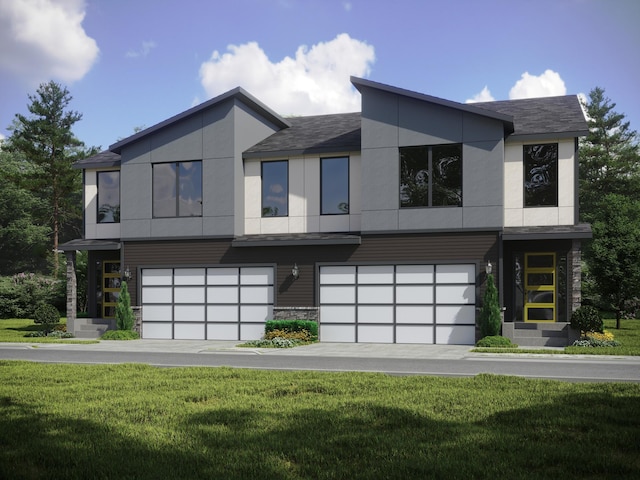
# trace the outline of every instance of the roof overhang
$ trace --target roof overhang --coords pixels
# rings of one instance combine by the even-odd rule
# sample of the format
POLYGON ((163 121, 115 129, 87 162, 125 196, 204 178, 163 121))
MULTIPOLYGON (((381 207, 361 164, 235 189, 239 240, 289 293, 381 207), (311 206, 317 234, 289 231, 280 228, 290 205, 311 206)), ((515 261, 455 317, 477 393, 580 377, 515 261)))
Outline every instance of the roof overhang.
POLYGON ((338 245, 361 245, 361 235, 350 234, 314 233, 307 233, 305 234, 293 234, 271 235, 264 234, 256 235, 248 235, 236 237, 232 242, 232 247, 250 247, 293 246, 307 246, 338 245))
POLYGON ((60 245, 58 248, 63 251, 73 251, 77 250, 84 251, 109 250, 120 250, 122 244, 118 241, 90 239, 75 239, 60 245))
POLYGON ((502 237, 504 241, 517 240, 561 240, 588 239, 592 238, 592 232, 590 224, 582 223, 575 225, 545 226, 525 227, 505 227, 503 231, 502 237))

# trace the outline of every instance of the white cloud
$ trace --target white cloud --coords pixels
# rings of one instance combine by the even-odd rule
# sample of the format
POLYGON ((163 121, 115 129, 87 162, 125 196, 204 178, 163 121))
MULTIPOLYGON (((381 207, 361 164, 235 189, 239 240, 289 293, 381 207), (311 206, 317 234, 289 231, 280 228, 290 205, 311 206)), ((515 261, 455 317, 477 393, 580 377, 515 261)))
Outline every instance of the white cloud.
POLYGON ((85 14, 85 0, 0 0, 0 69, 9 71, 31 81, 43 81, 53 77, 60 80, 69 82, 81 79, 89 70, 98 57, 99 50, 94 39, 88 37, 82 26, 85 14))
POLYGON ((566 87, 564 82, 558 73, 548 69, 544 73, 538 76, 531 75, 527 72, 523 73, 521 77, 510 90, 509 95, 509 99, 518 99, 566 95, 566 87))
POLYGON ((345 11, 349 12, 351 11, 353 7, 352 2, 348 1, 344 1, 343 3, 343 7, 345 11))
POLYGON ((143 41, 141 47, 137 50, 132 49, 126 52, 125 56, 128 58, 146 57, 150 52, 154 48, 158 45, 153 41, 143 41))
POLYGON ((201 83, 208 95, 212 97, 239 86, 244 88, 280 114, 315 114, 360 111, 360 95, 352 86, 349 80, 350 75, 363 77, 368 75, 375 58, 373 46, 352 38, 347 34, 340 34, 333 40, 316 44, 309 48, 305 46, 299 46, 293 58, 287 56, 279 62, 272 62, 256 42, 239 45, 229 45, 225 54, 214 51, 210 59, 202 64, 200 68, 201 83))
POLYGON ((496 100, 495 99, 486 85, 481 91, 471 98, 466 100, 465 103, 487 102, 496 100))

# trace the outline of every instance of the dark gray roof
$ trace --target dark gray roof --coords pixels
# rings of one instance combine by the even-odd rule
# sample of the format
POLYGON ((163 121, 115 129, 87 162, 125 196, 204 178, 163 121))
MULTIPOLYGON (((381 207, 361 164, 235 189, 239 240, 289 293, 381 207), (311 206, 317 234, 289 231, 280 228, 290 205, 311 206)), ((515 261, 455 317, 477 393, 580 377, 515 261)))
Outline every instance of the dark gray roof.
POLYGON ((563 239, 587 239, 592 238, 592 233, 591 226, 585 223, 581 223, 576 225, 540 226, 518 227, 505 227, 503 231, 503 240, 540 240, 563 239))
POLYGON ((356 151, 361 150, 361 113, 347 113, 343 114, 322 115, 288 118, 292 126, 277 132, 245 151, 243 156, 247 158, 285 156, 307 154, 356 151))
POLYGON ((280 128, 285 128, 289 126, 289 122, 276 113, 256 98, 240 87, 236 88, 176 115, 153 126, 143 130, 112 145, 108 149, 119 154, 123 147, 131 143, 135 142, 148 135, 175 123, 199 113, 217 104, 233 98, 239 100, 269 121, 280 128))
POLYGON ((475 103, 480 108, 512 116, 514 120, 515 132, 508 138, 515 139, 524 139, 528 137, 555 136, 560 135, 565 136, 580 136, 588 134, 588 125, 576 95, 561 96, 475 103))
POLYGON ((328 233, 300 233, 296 234, 269 234, 247 235, 236 237, 232 242, 232 247, 254 247, 273 246, 326 245, 359 245, 361 242, 361 236, 354 234, 328 233))
POLYGON ((75 239, 68 242, 61 244, 58 248, 63 251, 71 251, 78 250, 82 251, 91 250, 119 250, 121 246, 120 242, 115 240, 81 239, 75 239))
POLYGON ((119 154, 106 150, 87 158, 75 162, 73 166, 76 168, 80 168, 84 169, 89 168, 107 168, 121 165, 120 164, 120 160, 121 156, 119 154))

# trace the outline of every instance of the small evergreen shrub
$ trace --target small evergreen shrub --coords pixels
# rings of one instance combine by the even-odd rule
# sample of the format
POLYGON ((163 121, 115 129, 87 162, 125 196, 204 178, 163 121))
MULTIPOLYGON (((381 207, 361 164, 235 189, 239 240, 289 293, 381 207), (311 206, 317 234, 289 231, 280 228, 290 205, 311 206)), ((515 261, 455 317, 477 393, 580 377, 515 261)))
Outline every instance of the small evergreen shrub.
POLYGON ((108 330, 101 336, 101 340, 132 340, 139 339, 139 334, 132 330, 108 330))
POLYGON ((480 328, 482 337, 495 336, 500 335, 502 321, 499 303, 498 292, 494 282, 493 274, 488 274, 487 277, 485 293, 483 299, 483 303, 480 314, 480 328))
POLYGON ((116 318, 117 330, 132 331, 135 323, 135 317, 130 302, 130 296, 128 290, 126 281, 122 281, 115 312, 116 318))
POLYGON ((571 327, 584 333, 589 332, 594 332, 603 333, 604 327, 604 323, 598 311, 594 306, 584 305, 574 311, 571 317, 570 323, 571 327))
POLYGON ((476 344, 477 347, 486 347, 509 348, 517 348, 518 346, 517 344, 513 344, 510 339, 502 336, 497 335, 495 336, 487 336, 479 340, 476 344))
POLYGON ((308 331, 311 339, 313 341, 317 340, 318 334, 318 325, 316 321, 293 319, 295 320, 270 320, 265 323, 265 335, 266 335, 275 330, 279 330, 291 333, 295 332, 308 331))
POLYGON ((58 324, 60 320, 60 314, 56 308, 52 305, 48 304, 42 304, 37 307, 34 313, 34 323, 44 325, 46 333, 47 332, 51 331, 54 325, 58 324))

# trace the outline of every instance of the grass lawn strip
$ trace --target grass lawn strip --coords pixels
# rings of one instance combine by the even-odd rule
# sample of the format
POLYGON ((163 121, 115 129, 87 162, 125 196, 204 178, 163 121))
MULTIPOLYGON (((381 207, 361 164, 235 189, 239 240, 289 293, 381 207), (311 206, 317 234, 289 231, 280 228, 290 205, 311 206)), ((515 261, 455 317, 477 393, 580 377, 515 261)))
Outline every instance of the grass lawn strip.
POLYGON ((162 369, 141 365, 54 365, 23 362, 0 361, 0 478, 127 479, 188 478, 361 479, 454 478, 640 478, 640 385, 625 383, 569 383, 487 375, 462 379, 415 376, 397 377, 380 374, 258 371, 226 368, 188 368, 162 369))
MULTIPOLYGON (((60 343, 87 344, 100 343, 96 340, 61 339, 50 337, 25 337, 26 333, 44 330, 45 326, 36 324, 31 319, 0 319, 0 342, 31 343, 60 343)), ((60 322, 66 325, 66 318, 62 317, 60 322)))

